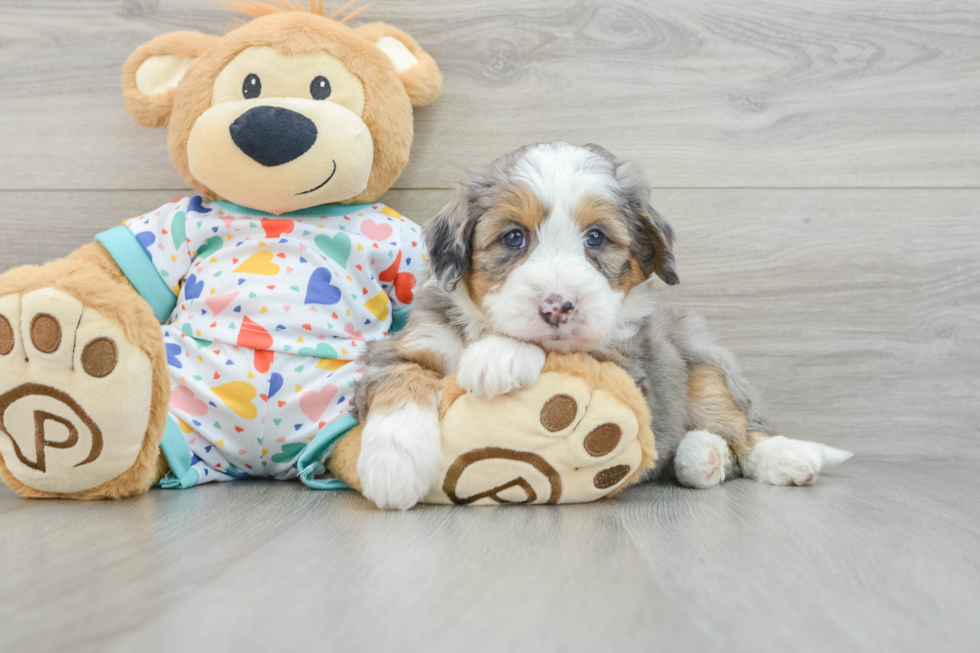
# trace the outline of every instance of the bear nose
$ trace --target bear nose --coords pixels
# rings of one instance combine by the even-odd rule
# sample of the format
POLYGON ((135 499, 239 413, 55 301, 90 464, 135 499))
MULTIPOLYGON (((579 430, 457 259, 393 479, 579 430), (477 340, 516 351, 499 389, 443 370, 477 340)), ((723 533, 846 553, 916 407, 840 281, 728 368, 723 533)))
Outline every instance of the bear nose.
POLYGON ((241 151, 260 164, 269 167, 281 165, 294 160, 310 149, 317 139, 317 130, 313 121, 299 113, 282 107, 260 106, 248 110, 236 119, 230 126, 231 138, 241 151))
POLYGON ((542 319, 549 324, 556 326, 569 322, 575 313, 576 307, 575 301, 571 298, 558 295, 551 295, 542 302, 539 307, 539 313, 542 319))

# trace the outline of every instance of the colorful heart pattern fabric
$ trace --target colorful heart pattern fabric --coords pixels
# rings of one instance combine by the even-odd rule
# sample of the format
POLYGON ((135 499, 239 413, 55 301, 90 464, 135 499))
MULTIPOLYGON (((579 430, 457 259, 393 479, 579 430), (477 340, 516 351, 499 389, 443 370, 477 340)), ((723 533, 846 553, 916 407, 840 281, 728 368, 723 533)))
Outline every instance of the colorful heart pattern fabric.
POLYGON ((366 341, 388 337, 394 311, 411 306, 417 281, 423 274, 426 256, 420 227, 386 205, 328 205, 281 216, 258 215, 235 205, 195 197, 182 199, 124 223, 135 235, 162 278, 177 295, 177 307, 162 328, 173 385, 170 410, 180 425, 202 483, 254 475, 286 479, 297 476, 296 460, 319 431, 349 411, 357 368, 354 360, 366 341))

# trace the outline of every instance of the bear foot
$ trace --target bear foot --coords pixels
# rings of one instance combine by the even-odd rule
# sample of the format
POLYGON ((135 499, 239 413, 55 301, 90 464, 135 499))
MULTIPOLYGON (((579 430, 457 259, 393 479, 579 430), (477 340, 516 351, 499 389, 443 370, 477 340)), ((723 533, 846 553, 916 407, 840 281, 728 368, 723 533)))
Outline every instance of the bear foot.
MULTIPOLYGON (((552 504, 589 502, 614 493, 640 478, 641 472, 651 466, 656 456, 645 403, 628 376, 616 367, 581 357, 552 357, 540 379, 530 387, 491 400, 465 393, 448 408, 441 423, 443 461, 436 482, 424 502, 487 505, 506 503, 552 504)), ((459 392, 450 388, 446 391, 453 395, 459 392)))
MULTIPOLYGON (((144 490, 146 471, 137 465, 147 432, 153 392, 153 369, 149 357, 126 337, 120 326, 66 293, 49 287, 22 294, 0 297, 0 471, 6 483, 27 496, 61 496, 82 493, 78 498, 117 497, 144 490)), ((142 468, 157 462, 144 460, 153 453, 143 455, 142 468)))

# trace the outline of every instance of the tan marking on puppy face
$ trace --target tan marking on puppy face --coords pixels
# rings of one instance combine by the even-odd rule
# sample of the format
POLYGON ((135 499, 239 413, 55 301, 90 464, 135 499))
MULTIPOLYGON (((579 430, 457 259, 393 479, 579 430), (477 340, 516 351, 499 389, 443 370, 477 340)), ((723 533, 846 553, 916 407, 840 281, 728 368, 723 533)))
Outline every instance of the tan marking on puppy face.
POLYGON ((473 248, 469 267, 463 278, 471 298, 476 305, 482 307, 484 297, 505 281, 510 271, 525 259, 533 244, 537 229, 545 221, 546 211, 538 197, 526 186, 514 184, 495 196, 491 209, 480 218, 475 231, 473 248), (502 241, 503 236, 515 228, 522 228, 525 239, 525 247, 519 250, 507 247, 502 241))
POLYGON ((619 211, 615 203, 604 197, 591 195, 583 197, 575 207, 574 218, 581 228, 585 239, 591 230, 596 229, 603 234, 604 240, 601 246, 597 248, 586 247, 586 256, 595 268, 606 277, 613 289, 626 292, 646 280, 637 262, 631 255, 631 240, 625 217, 619 211))
POLYGON ((435 371, 425 370, 418 365, 409 363, 391 367, 388 371, 388 379, 369 394, 368 401, 369 411, 389 411, 402 407, 409 403, 414 403, 425 406, 433 405, 442 387, 442 382, 440 377, 435 371))
POLYGON ((591 227, 598 227, 603 229, 607 237, 622 245, 629 245, 629 236, 624 217, 619 212, 616 204, 606 197, 595 195, 588 195, 581 198, 574 210, 574 217, 583 231, 587 231, 591 227))
POLYGON ((531 190, 522 185, 514 184, 503 190, 494 197, 492 207, 481 217, 477 226, 474 241, 474 251, 485 250, 496 244, 500 237, 513 226, 522 226, 528 234, 533 234, 544 221, 546 212, 539 199, 531 190))
POLYGON ((611 281, 611 286, 615 289, 627 293, 633 288, 649 279, 642 271, 639 263, 635 257, 630 257, 630 266, 629 271, 625 273, 622 277, 615 281, 611 281))

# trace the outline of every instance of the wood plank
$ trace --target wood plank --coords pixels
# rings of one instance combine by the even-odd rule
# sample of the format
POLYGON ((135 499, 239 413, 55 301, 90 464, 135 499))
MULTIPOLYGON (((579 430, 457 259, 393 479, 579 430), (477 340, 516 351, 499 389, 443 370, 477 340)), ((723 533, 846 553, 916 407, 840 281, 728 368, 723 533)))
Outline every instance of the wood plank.
POLYGON ((721 341, 738 355, 750 378, 760 389, 774 419, 787 435, 828 442, 883 456, 974 457, 972 452, 980 427, 980 285, 980 229, 980 195, 975 191, 862 191, 776 190, 772 191, 666 191, 655 193, 654 203, 671 219, 679 234, 676 250, 681 281, 677 292, 665 288, 661 296, 675 296, 704 315, 721 341))
MULTIPOLYGON (((554 0, 503 0, 491 3, 389 0, 363 13, 364 20, 388 20, 415 35, 441 64, 446 80, 443 98, 418 113, 413 159, 397 188, 446 188, 456 182, 462 168, 477 166, 521 144, 544 140, 593 141, 642 162, 657 187, 976 187, 980 169, 980 4, 945 0, 813 0, 809 2, 617 2, 554 0)), ((217 33, 234 19, 230 11, 201 0, 164 0, 148 3, 119 0, 40 0, 0 5, 0 189, 162 189, 182 186, 166 155, 164 134, 136 127, 122 109, 118 80, 121 63, 137 45, 166 30, 191 29, 217 33)))
POLYGON ((254 650, 370 650, 485 651, 813 650, 852 651, 972 651, 980 631, 976 615, 980 607, 975 462, 878 462, 855 459, 811 488, 773 488, 742 479, 703 492, 656 484, 632 489, 610 501, 581 506, 470 508, 424 507, 405 513, 379 512, 355 493, 316 493, 294 483, 238 482, 183 491, 155 491, 131 500, 89 503, 22 500, 0 486, 0 579, 0 648, 13 651, 254 650))
MULTIPOLYGON (((711 190, 656 191, 654 203, 673 223, 679 235, 676 250, 681 286, 661 289, 662 298, 690 305, 704 315, 721 341, 739 356, 748 376, 760 388, 773 417, 787 435, 822 441, 874 457, 980 459, 976 444, 980 414, 980 253, 980 191, 916 190, 711 190)), ((89 241, 94 233, 176 198, 176 192, 89 192, 0 192, 8 220, 3 268, 60 256, 89 241)), ((438 211, 448 191, 393 191, 384 199, 421 223, 438 211)))

